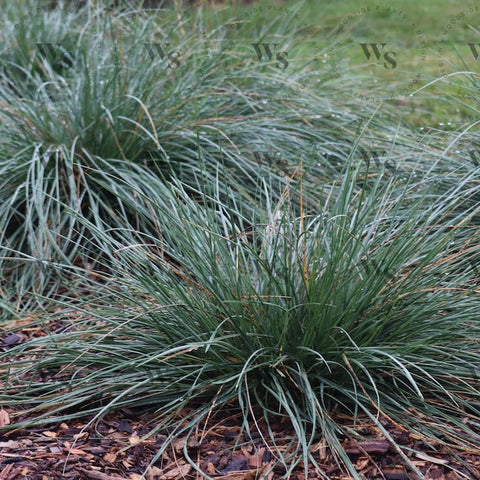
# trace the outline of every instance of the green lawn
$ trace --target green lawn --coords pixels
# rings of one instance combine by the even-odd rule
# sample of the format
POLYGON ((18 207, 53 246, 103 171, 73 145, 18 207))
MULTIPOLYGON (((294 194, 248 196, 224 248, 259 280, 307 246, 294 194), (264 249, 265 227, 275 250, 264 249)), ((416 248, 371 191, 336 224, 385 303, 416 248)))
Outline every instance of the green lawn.
POLYGON ((420 3, 411 1, 403 2, 397 6, 374 1, 357 2, 351 1, 320 3, 313 1, 273 3, 266 5, 241 6, 237 3, 220 7, 214 24, 229 25, 233 17, 238 28, 229 30, 238 42, 254 42, 255 31, 259 31, 259 24, 289 23, 289 31, 284 38, 268 36, 262 39, 288 47, 288 58, 291 63, 302 64, 314 74, 320 71, 338 73, 339 82, 353 74, 363 76, 360 84, 352 92, 345 83, 342 88, 345 96, 351 95, 364 101, 377 103, 378 99, 394 98, 389 103, 401 118, 420 126, 444 127, 452 130, 479 118, 475 75, 455 75, 429 85, 435 79, 461 71, 478 72, 480 46, 476 45, 479 39, 480 7, 473 1, 461 3, 445 1, 420 3), (378 60, 370 44, 377 44, 378 60), (312 57, 319 59, 312 65, 307 60, 312 57))

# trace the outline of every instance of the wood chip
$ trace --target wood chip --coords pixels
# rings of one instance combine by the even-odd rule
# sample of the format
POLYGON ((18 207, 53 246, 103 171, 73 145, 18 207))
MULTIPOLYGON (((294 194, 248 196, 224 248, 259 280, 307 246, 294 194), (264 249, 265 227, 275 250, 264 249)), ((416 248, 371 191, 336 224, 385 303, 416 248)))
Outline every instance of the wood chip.
POLYGON ((81 468, 78 470, 80 471, 85 475, 87 479, 100 480, 131 480, 127 478, 114 475, 107 474, 93 470, 88 470, 81 468))
POLYGON ((3 339, 3 343, 8 346, 12 346, 17 344, 21 342, 22 338, 22 337, 16 334, 11 334, 4 338, 3 339))
POLYGON ((163 470, 155 466, 151 466, 148 470, 147 474, 146 476, 147 480, 154 480, 163 474, 163 470))
POLYGON ((9 464, 5 466, 0 473, 0 479, 2 479, 3 480, 8 478, 9 474, 12 469, 14 465, 13 464, 9 464))
POLYGON ((109 463, 115 463, 117 458, 117 454, 115 453, 106 453, 103 457, 104 460, 109 463))
POLYGON ((360 442, 347 441, 344 446, 346 453, 350 454, 373 453, 386 453, 389 449, 390 446, 387 440, 368 440, 360 442))
POLYGON ((8 412, 2 409, 0 409, 0 426, 9 425, 10 423, 10 418, 8 412))
POLYGON ((10 440, 6 442, 0 442, 0 448, 18 449, 20 446, 19 442, 11 440, 10 440))
POLYGON ((121 432, 129 433, 129 434, 133 433, 133 430, 130 424, 127 420, 123 419, 118 423, 117 429, 121 432))
POLYGON ((415 455, 416 457, 429 462, 436 463, 434 464, 446 465, 449 463, 448 460, 432 457, 424 453, 420 452, 416 452, 415 455))
POLYGON ((311 451, 312 453, 318 451, 319 453, 320 459, 323 463, 327 458, 327 443, 325 438, 324 437, 316 444, 311 447, 311 451))
POLYGON ((248 470, 246 471, 232 472, 228 474, 220 476, 216 476, 214 480, 255 480, 257 477, 257 470, 248 470))
POLYGON ((172 442, 172 445, 176 452, 176 453, 180 453, 183 449, 185 445, 186 441, 186 438, 184 437, 180 438, 179 438, 172 442))
POLYGON ((386 479, 387 480, 409 480, 409 474, 407 474, 404 470, 400 468, 396 468, 392 469, 385 468, 382 472, 386 479))
POLYGON ((159 477, 159 480, 168 480, 181 479, 185 477, 190 471, 193 467, 189 464, 185 464, 181 466, 178 466, 167 472, 163 474, 159 477))

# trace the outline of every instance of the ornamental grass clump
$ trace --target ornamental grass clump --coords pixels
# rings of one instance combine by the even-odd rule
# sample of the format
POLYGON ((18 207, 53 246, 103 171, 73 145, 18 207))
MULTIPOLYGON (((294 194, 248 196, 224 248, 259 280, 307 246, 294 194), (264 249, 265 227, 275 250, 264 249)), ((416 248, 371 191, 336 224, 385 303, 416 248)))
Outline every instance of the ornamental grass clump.
MULTIPOLYGON (((189 15, 162 9, 105 10, 91 1, 75 9, 62 3, 59 8, 39 9, 33 1, 27 0, 7 5, 1 21, 0 92, 0 268, 4 273, 0 285, 0 296, 11 311, 33 310, 41 295, 49 297, 68 287, 54 265, 87 266, 79 250, 90 239, 79 218, 96 223, 99 217, 109 229, 137 222, 136 228, 150 235, 154 233, 136 212, 148 208, 147 195, 150 178, 180 178, 187 188, 203 190, 222 178, 219 194, 225 199, 232 191, 245 200, 244 207, 255 210, 264 179, 273 184, 280 193, 302 153, 316 152, 315 168, 304 182, 315 186, 318 175, 327 180, 337 177, 352 147, 351 137, 361 123, 372 122, 372 128, 394 133, 393 126, 370 118, 374 108, 356 114, 350 106, 340 107, 332 97, 305 89, 297 91, 297 84, 307 73, 307 60, 292 62, 287 73, 281 71, 265 58, 260 62, 251 44, 252 38, 233 39, 212 13, 207 20, 201 9, 189 15), (124 179, 123 196, 137 196, 137 202, 126 201, 106 179, 115 172, 124 179), (198 35, 199 25, 205 25, 205 35, 198 35)), ((256 32, 259 41, 266 36, 283 39, 287 48, 295 29, 287 22, 273 20, 256 32)), ((320 72, 315 78, 319 86, 325 80, 320 72)), ((310 195, 305 195, 305 205, 311 205, 310 195)))
MULTIPOLYGON (((478 451, 479 392, 475 366, 480 362, 478 320, 480 297, 471 258, 479 256, 478 226, 471 223, 478 209, 464 206, 474 191, 467 176, 433 202, 428 192, 434 188, 426 180, 399 185, 395 177, 380 174, 372 184, 351 161, 339 182, 324 185, 315 214, 292 206, 289 183, 279 195, 264 189, 268 209, 245 216, 234 195, 227 200, 199 192, 195 201, 180 182, 156 185, 149 198, 154 212, 162 220, 155 235, 137 231, 134 225, 110 230, 82 221, 97 243, 92 252, 100 246, 117 274, 99 283, 94 294, 76 307, 70 304, 54 318, 68 318, 68 328, 10 349, 0 357, 2 377, 7 379, 0 401, 3 405, 26 403, 23 418, 34 415, 34 423, 52 423, 92 413, 97 421, 111 410, 126 407, 151 411, 152 435, 167 428, 170 435, 151 462, 155 462, 176 438, 190 436, 217 412, 241 409, 244 427, 251 435, 261 419, 268 425, 267 434, 259 428, 275 459, 287 467, 287 475, 303 460, 303 468, 323 472, 311 446, 322 437, 339 465, 354 478, 361 478, 341 442, 346 437, 361 438, 361 425, 374 425, 413 473, 422 476, 411 460, 411 452, 394 438, 385 424, 397 425, 426 442, 445 445, 454 450, 478 451), (290 423, 295 434, 288 448, 279 447, 273 424, 279 417, 290 423), (351 417, 358 430, 341 424, 342 414, 351 417), (368 180, 368 189, 357 188, 368 180)), ((300 164, 295 173, 301 181, 304 167, 300 164)))

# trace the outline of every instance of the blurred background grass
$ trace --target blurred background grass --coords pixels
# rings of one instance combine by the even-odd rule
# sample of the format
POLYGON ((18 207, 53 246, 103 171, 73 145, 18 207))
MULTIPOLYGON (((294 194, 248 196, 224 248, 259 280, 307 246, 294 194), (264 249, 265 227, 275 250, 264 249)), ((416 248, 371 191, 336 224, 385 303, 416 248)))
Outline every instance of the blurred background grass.
MULTIPOLYGON (((452 130, 466 125, 479 118, 475 75, 455 75, 429 85, 419 92, 415 91, 440 77, 460 71, 478 72, 479 61, 468 44, 479 42, 480 4, 472 0, 460 3, 447 0, 420 2, 409 0, 401 2, 381 2, 373 0, 332 2, 303 1, 242 2, 234 0, 222 2, 197 2, 206 8, 204 28, 213 27, 218 21, 228 24, 233 17, 241 28, 236 28, 236 34, 252 34, 259 23, 273 22, 282 17, 292 19, 292 35, 295 39, 294 47, 289 50, 289 61, 299 61, 311 57, 315 50, 325 50, 336 44, 337 64, 342 63, 342 71, 364 75, 364 94, 367 99, 372 96, 369 90, 376 87, 396 93, 408 88, 407 98, 397 98, 390 102, 404 121, 420 126, 452 130), (360 43, 386 43, 385 51, 396 51, 397 68, 385 68, 378 62, 368 62, 360 43), (345 27, 339 36, 335 34, 335 30, 344 23, 345 27), (409 80, 415 80, 416 84, 408 86, 409 80)), ((184 3, 174 2, 186 17, 192 8, 184 3)), ((352 92, 345 90, 345 97, 352 97, 352 92)), ((359 96, 359 91, 354 91, 353 96, 359 96)), ((475 48, 480 52, 480 45, 475 48)))

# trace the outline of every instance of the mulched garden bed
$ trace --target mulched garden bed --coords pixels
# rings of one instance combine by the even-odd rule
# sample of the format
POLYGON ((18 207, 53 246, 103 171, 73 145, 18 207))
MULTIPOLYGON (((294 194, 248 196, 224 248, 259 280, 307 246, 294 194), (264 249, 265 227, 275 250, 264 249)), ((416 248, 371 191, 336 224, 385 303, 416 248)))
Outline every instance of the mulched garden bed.
MULTIPOLYGON (((188 439, 181 437, 174 441, 157 461, 149 467, 150 462, 167 437, 167 432, 139 440, 155 426, 147 424, 146 417, 125 408, 108 415, 95 426, 86 426, 90 418, 39 428, 31 428, 0 432, 0 480, 46 480, 69 479, 138 480, 148 467, 147 480, 201 479, 205 477, 193 468, 185 458, 184 449, 197 465, 212 478, 226 480, 252 480, 257 479, 274 480, 287 478, 285 468, 276 462, 274 448, 257 433, 248 434, 241 427, 241 414, 223 414, 188 439)), ((358 430, 366 440, 358 441, 343 439, 343 446, 365 479, 409 480, 417 478, 408 468, 401 457, 380 434, 377 427, 364 423, 358 430)), ((398 430, 394 425, 385 423, 386 428, 399 444, 423 452, 410 455, 410 461, 429 479, 480 479, 480 455, 448 452, 443 447, 433 451, 420 440, 413 438, 409 433, 398 430), (460 459, 469 466, 462 465, 460 459)), ((338 467, 324 440, 320 439, 310 447, 314 457, 331 479, 345 480, 353 478, 338 467)), ((275 426, 277 448, 286 451, 293 433, 287 423, 278 422, 275 426)), ((306 480, 303 464, 300 464, 289 478, 296 480, 306 480)), ((309 464, 308 478, 324 478, 309 464)), ((12 409, 5 408, 0 416, 6 424, 12 409)), ((251 432, 258 432, 252 421, 251 432)), ((260 422, 260 431, 266 427, 260 422)))
MULTIPOLYGON (((139 480, 145 471, 147 480, 197 480, 206 478, 187 461, 185 451, 201 471, 205 472, 212 478, 224 480, 278 480, 288 478, 295 480, 306 480, 304 464, 300 462, 289 478, 284 467, 279 464, 275 448, 268 436, 266 423, 259 417, 250 422, 249 435, 242 426, 241 412, 219 412, 211 416, 208 423, 187 439, 181 436, 171 444, 157 461, 149 465, 171 432, 162 432, 141 439, 156 427, 147 415, 127 409, 122 409, 107 415, 96 424, 90 423, 91 417, 40 427, 24 429, 0 430, 0 480, 53 480, 64 479, 139 480)), ((334 421, 358 433, 362 440, 342 439, 342 445, 364 479, 387 480, 416 480, 416 476, 409 468, 403 458, 367 418, 358 419, 361 425, 353 425, 350 417, 337 415, 334 421)), ((382 425, 399 446, 407 447, 404 451, 415 466, 429 480, 480 479, 480 448, 475 452, 458 452, 429 442, 430 446, 391 422, 382 420, 382 425), (418 451, 408 453, 408 448, 418 451)), ((48 322, 47 326, 30 317, 14 322, 17 332, 5 334, 0 340, 0 348, 5 351, 32 338, 64 329, 67 325, 59 320, 48 322)), ((338 466, 325 441, 320 435, 310 449, 316 462, 332 480, 345 480, 353 478, 338 466)), ((280 419, 270 426, 275 433, 276 448, 286 455, 292 448, 293 429, 287 421, 280 419)), ((0 405, 0 426, 9 424, 13 416, 15 422, 31 419, 26 413, 27 405, 13 407, 0 405)), ((312 465, 308 465, 308 479, 324 478, 312 465)), ((50 380, 48 375, 40 380, 50 380)))

